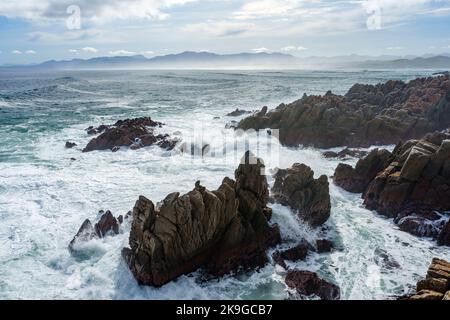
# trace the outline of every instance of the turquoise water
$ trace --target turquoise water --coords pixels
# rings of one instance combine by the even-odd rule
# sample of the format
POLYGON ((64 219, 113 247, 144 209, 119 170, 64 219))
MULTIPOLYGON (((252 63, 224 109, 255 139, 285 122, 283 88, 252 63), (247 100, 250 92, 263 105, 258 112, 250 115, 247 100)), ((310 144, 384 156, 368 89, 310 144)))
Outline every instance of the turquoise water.
MULTIPOLYGON (((343 95, 353 83, 375 83, 391 79, 411 79, 431 72, 406 71, 398 72, 342 72, 156 71, 68 71, 36 74, 0 72, 0 232, 0 299, 26 298, 101 299, 197 299, 201 298, 244 299, 250 298, 285 299, 289 294, 283 282, 285 271, 271 263, 258 272, 201 283, 195 274, 184 276, 159 289, 138 286, 120 257, 120 248, 127 246, 129 225, 123 224, 120 235, 86 243, 87 260, 76 260, 68 252, 67 245, 85 218, 95 219, 100 209, 109 209, 116 215, 123 214, 132 208, 139 195, 144 195, 156 202, 175 191, 185 192, 191 190, 197 179, 210 189, 217 188, 224 176, 232 176, 244 148, 233 154, 192 159, 189 155, 164 151, 155 146, 135 151, 123 149, 116 153, 98 152, 82 154, 80 150, 91 138, 83 131, 87 127, 130 117, 149 116, 167 124, 160 130, 172 134, 177 134, 185 141, 199 142, 199 135, 217 151, 224 144, 231 145, 244 139, 223 128, 232 119, 223 115, 237 108, 249 110, 259 109, 264 105, 271 107, 300 98, 304 94, 323 94, 329 90, 343 95), (73 149, 64 149, 66 140, 75 141, 79 146, 73 149)), ((425 271, 433 256, 450 259, 450 249, 437 247, 429 239, 420 239, 400 231, 393 223, 363 208, 360 198, 331 184, 332 218, 327 222, 328 232, 340 249, 330 254, 312 254, 307 261, 291 265, 317 271, 324 277, 338 284, 345 299, 382 299, 407 291, 425 271)), ((323 158, 319 150, 299 148, 285 148, 270 140, 280 153, 276 158, 264 144, 259 151, 269 168, 290 166, 293 162, 303 162, 312 167, 317 175, 332 175, 338 162, 323 158)), ((304 237, 312 240, 323 231, 307 229, 285 206, 273 205, 275 222, 280 224, 285 248, 304 237)), ((256 141, 255 134, 246 138, 252 143, 256 141)))

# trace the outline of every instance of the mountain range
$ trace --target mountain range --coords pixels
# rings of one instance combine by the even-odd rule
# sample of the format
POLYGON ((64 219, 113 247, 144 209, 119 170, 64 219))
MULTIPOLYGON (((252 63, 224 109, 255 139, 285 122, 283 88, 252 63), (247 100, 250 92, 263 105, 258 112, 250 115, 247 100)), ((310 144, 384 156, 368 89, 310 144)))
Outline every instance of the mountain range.
POLYGON ((409 56, 405 57, 391 56, 384 56, 374 57, 358 55, 354 55, 331 57, 310 57, 302 58, 282 53, 254 53, 220 54, 208 52, 201 52, 185 51, 185 52, 148 58, 142 55, 99 57, 89 59, 51 60, 36 65, 4 66, 0 69, 30 69, 48 70, 121 69, 406 69, 450 69, 450 54, 428 55, 420 57, 409 56))

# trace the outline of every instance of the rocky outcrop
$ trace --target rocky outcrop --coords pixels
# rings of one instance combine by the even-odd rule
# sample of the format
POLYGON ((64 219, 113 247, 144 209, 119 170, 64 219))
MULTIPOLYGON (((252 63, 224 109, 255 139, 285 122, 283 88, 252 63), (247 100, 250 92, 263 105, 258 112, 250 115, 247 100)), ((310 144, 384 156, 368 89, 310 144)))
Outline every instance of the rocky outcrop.
POLYGON ((186 194, 173 193, 168 195, 159 206, 155 206, 152 201, 142 196, 137 201, 133 210, 133 220, 129 240, 130 248, 123 248, 122 255, 139 284, 161 286, 183 274, 189 273, 201 268, 207 273, 214 276, 220 276, 233 271, 246 270, 262 266, 267 262, 266 249, 280 242, 279 226, 269 226, 268 221, 271 212, 267 205, 269 192, 262 161, 247 152, 235 173, 235 180, 225 178, 217 190, 209 191, 197 182, 194 189, 186 194))
POLYGON ((341 159, 356 158, 360 158, 365 156, 369 153, 367 151, 363 150, 356 149, 344 148, 344 149, 338 152, 331 151, 327 151, 323 152, 324 157, 327 158, 337 158, 341 159))
POLYGON ((88 219, 85 220, 74 237, 69 244, 69 250, 72 252, 76 251, 76 244, 86 242, 96 238, 102 238, 110 233, 115 234, 119 234, 119 224, 123 221, 120 215, 118 219, 116 219, 109 210, 105 212, 103 211, 99 211, 100 218, 98 222, 93 226, 90 220, 88 219))
POLYGON ((419 280, 416 287, 416 293, 400 298, 403 300, 446 300, 450 295, 450 263, 442 259, 434 258, 429 268, 425 279, 419 280))
POLYGON ((281 266, 285 269, 288 269, 285 260, 292 261, 294 262, 300 260, 305 260, 307 256, 309 251, 314 248, 303 238, 300 243, 294 247, 282 251, 278 250, 273 253, 272 258, 275 263, 281 266))
POLYGON ((240 116, 246 114, 252 113, 251 111, 243 110, 241 110, 237 108, 237 109, 227 114, 227 116, 234 117, 240 116))
POLYGON ((330 200, 328 178, 324 175, 314 180, 314 172, 307 165, 295 163, 291 168, 285 169, 279 169, 275 176, 275 181, 272 190, 271 189, 274 200, 295 210, 301 218, 308 222, 312 226, 319 226, 326 222, 330 215, 331 205, 330 200))
POLYGON ((154 134, 154 127, 161 127, 162 123, 154 121, 149 117, 121 120, 112 125, 102 125, 96 128, 90 127, 87 130, 88 134, 100 134, 99 136, 92 139, 83 150, 83 152, 89 152, 95 150, 110 150, 114 152, 119 150, 120 147, 125 146, 133 150, 139 149, 146 146, 157 145, 164 149, 171 150, 175 147, 179 140, 170 138, 168 134, 154 134))
POLYGON ((392 155, 389 151, 382 149, 380 150, 374 149, 365 157, 359 160, 354 168, 349 165, 341 163, 336 168, 333 178, 335 184, 350 192, 359 193, 364 192, 370 182, 374 179, 377 174, 387 166, 392 155))
POLYGON ((289 288, 295 289, 298 294, 305 296, 317 296, 323 300, 340 300, 340 288, 334 284, 330 283, 319 277, 316 273, 309 271, 292 270, 288 272, 285 281, 289 288))
POLYGON ((329 148, 341 146, 356 147, 367 147, 371 145, 379 145, 394 144, 414 138, 419 138, 428 132, 445 129, 450 126, 450 80, 448 74, 432 77, 415 79, 407 83, 393 80, 385 83, 374 85, 355 84, 345 96, 335 95, 329 92, 322 96, 310 96, 304 95, 301 99, 287 105, 282 104, 275 109, 268 112, 266 107, 259 113, 254 114, 240 121, 237 128, 244 129, 279 129, 279 138, 281 143, 287 146, 295 146, 302 145, 323 148, 329 148))
POLYGON ((430 133, 420 140, 410 140, 404 143, 399 143, 391 155, 388 151, 374 150, 367 157, 360 160, 354 169, 346 165, 339 165, 334 176, 335 183, 349 191, 356 192, 362 192, 365 206, 391 218, 399 225, 400 229, 418 236, 424 236, 439 239, 439 244, 449 244, 448 212, 450 211, 450 135, 448 131, 430 133))
POLYGON ((65 144, 65 148, 71 149, 72 148, 76 146, 77 146, 77 144, 73 142, 67 141, 65 144))

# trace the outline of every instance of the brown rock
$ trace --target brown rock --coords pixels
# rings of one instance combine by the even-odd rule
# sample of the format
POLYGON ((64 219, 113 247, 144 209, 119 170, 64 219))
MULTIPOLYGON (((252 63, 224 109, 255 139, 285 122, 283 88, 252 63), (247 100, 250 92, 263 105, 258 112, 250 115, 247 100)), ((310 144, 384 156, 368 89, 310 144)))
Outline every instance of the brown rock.
POLYGON ((95 230, 97 234, 99 237, 103 237, 110 231, 111 231, 115 234, 119 234, 119 225, 117 220, 112 214, 109 210, 102 215, 100 219, 95 225, 95 230))
POLYGON ((98 236, 90 220, 86 219, 81 226, 75 236, 71 241, 69 244, 69 249, 72 253, 75 249, 75 245, 79 242, 86 242, 98 237, 98 236))
POLYGON ((314 180, 314 173, 307 165, 295 163, 291 168, 285 169, 279 169, 275 176, 275 181, 272 190, 273 197, 277 202, 288 206, 297 211, 299 216, 313 226, 317 226, 321 225, 327 221, 330 215, 331 205, 330 200, 328 180, 326 176, 322 176, 314 180))
POLYGON ((160 286, 184 274, 189 273, 201 268, 210 275, 220 276, 233 271, 253 269, 267 263, 266 249, 280 242, 279 227, 269 226, 266 216, 268 193, 266 177, 261 174, 265 169, 262 161, 247 152, 235 173, 236 182, 226 177, 217 191, 209 191, 198 182, 192 191, 184 195, 177 193, 169 194, 158 208, 149 200, 141 196, 133 209, 133 221, 129 238, 130 248, 124 248, 122 254, 134 276, 140 284, 160 286))
POLYGON ((317 252, 320 253, 331 252, 333 248, 333 244, 330 240, 324 239, 318 239, 316 240, 316 244, 317 252))
POLYGON ((313 272, 307 271, 292 270, 288 272, 285 281, 289 288, 295 289, 299 294, 308 296, 312 295, 316 295, 323 300, 340 300, 340 291, 339 287, 324 280, 319 278, 317 274, 313 272))
POLYGON ((448 220, 440 232, 438 236, 437 241, 439 245, 445 245, 450 246, 450 220, 448 220))
POLYGON ((422 290, 430 290, 442 293, 446 293, 448 286, 448 280, 443 278, 427 278, 429 279, 425 279, 418 281, 417 285, 417 289, 416 289, 418 292, 422 290))
POLYGON ((300 244, 292 248, 282 251, 277 251, 273 253, 272 257, 275 262, 279 265, 286 269, 287 269, 287 267, 285 263, 285 260, 292 261, 305 260, 306 257, 311 246, 305 239, 303 239, 300 244))
POLYGON ((275 109, 267 112, 267 108, 240 121, 237 128, 245 130, 250 129, 279 129, 279 137, 282 144, 289 146, 308 145, 320 148, 329 148, 341 146, 356 147, 367 147, 371 145, 381 145, 392 144, 414 138, 418 138, 429 132, 436 130, 441 130, 450 126, 450 76, 446 74, 435 77, 419 78, 406 83, 399 81, 389 81, 385 83, 374 85, 355 84, 344 96, 335 95, 330 92, 322 96, 309 96, 305 95, 300 99, 289 104, 282 104, 275 109))
POLYGON ((442 293, 433 291, 431 290, 422 290, 418 292, 410 297, 409 296, 409 300, 423 300, 427 301, 434 300, 442 300, 442 299, 444 295, 442 293))

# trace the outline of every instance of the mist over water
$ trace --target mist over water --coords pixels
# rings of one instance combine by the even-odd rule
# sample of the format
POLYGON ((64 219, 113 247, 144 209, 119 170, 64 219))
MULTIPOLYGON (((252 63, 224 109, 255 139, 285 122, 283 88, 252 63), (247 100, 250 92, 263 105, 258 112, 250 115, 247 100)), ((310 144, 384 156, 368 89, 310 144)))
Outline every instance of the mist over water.
MULTIPOLYGON (((342 95, 355 83, 377 83, 392 79, 409 80, 432 72, 309 72, 193 71, 74 71, 36 74, 0 72, 0 299, 27 298, 110 299, 283 299, 289 296, 284 281, 285 271, 271 263, 257 272, 202 282, 196 273, 184 276, 158 289, 138 286, 119 254, 123 246, 128 246, 129 220, 121 226, 120 234, 85 243, 80 256, 72 257, 66 247, 85 218, 95 220, 99 210, 111 210, 115 217, 131 210, 139 195, 144 195, 156 203, 173 191, 184 193, 191 190, 197 180, 210 189, 217 188, 225 176, 232 177, 245 150, 245 137, 252 148, 258 140, 256 134, 235 138, 233 130, 223 128, 229 121, 241 119, 224 116, 235 109, 256 110, 266 105, 272 108, 283 102, 291 102, 305 94, 323 94, 329 90, 342 95), (80 152, 90 139, 84 129, 91 125, 110 124, 122 118, 149 116, 166 124, 159 132, 179 135, 183 140, 201 145, 200 138, 192 133, 202 133, 204 142, 209 143, 215 154, 193 159, 190 155, 165 151, 155 146, 134 151, 123 148, 114 154, 109 151, 80 152), (228 150, 232 150, 237 140, 239 150, 235 153, 222 153, 224 142, 228 150), (64 149, 67 140, 78 143, 74 149, 64 149)), ((308 260, 287 264, 299 268, 312 270, 341 287, 341 294, 344 299, 382 299, 408 291, 423 274, 434 256, 450 260, 450 250, 427 239, 421 239, 400 231, 391 221, 363 208, 360 195, 347 193, 330 181, 332 208, 331 218, 326 224, 328 235, 322 230, 311 230, 299 221, 288 208, 275 204, 272 222, 280 225, 283 240, 282 248, 296 244, 303 237, 312 240, 319 236, 331 236, 338 249, 329 254, 310 254, 308 260)), ((271 141, 271 149, 263 142, 257 154, 265 160, 267 171, 276 167, 287 167, 296 162, 305 163, 313 169, 316 177, 324 174, 331 176, 339 161, 322 157, 320 150, 309 148, 287 148, 280 146, 274 138, 262 133, 258 141, 271 141)), ((346 162, 354 165, 355 159, 346 162)))

